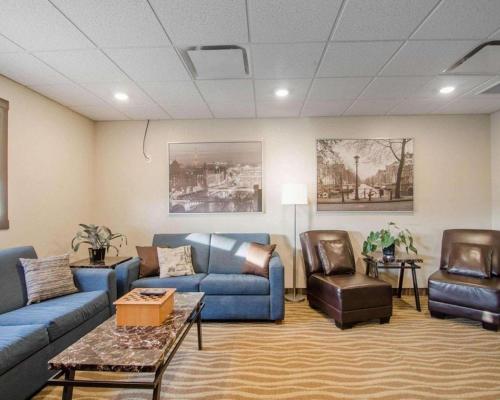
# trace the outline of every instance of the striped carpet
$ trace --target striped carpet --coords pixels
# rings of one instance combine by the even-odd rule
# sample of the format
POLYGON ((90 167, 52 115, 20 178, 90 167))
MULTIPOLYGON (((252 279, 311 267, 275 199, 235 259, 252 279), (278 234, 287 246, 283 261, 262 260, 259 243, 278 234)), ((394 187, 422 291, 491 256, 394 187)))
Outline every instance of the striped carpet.
MULTIPOLYGON (((204 351, 196 351, 195 329, 190 333, 164 376, 162 399, 176 400, 191 399, 203 400, 274 399, 314 400, 332 399, 500 399, 500 334, 483 330, 479 323, 460 319, 439 320, 429 318, 424 297, 424 312, 418 313, 414 308, 412 298, 394 299, 394 312, 390 324, 380 325, 376 322, 360 324, 349 330, 340 331, 322 314, 309 308, 305 303, 286 305, 286 321, 280 325, 269 323, 204 323, 204 351)), ((85 400, 151 399, 151 391, 138 390, 88 389, 75 389, 74 399, 85 400)), ((40 400, 60 400, 61 388, 45 388, 35 399, 40 400)), ((79 378, 114 379, 116 374, 79 373, 79 378)), ((132 374, 121 374, 121 379, 133 378, 132 374)))

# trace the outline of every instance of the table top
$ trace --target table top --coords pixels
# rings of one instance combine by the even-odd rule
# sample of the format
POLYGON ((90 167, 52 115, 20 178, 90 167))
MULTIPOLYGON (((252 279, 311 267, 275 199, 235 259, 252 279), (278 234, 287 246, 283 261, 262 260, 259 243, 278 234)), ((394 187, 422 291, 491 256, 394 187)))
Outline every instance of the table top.
POLYGON ((49 361, 49 366, 53 369, 71 368, 76 370, 95 371, 138 372, 155 372, 161 365, 165 357, 183 331, 195 309, 203 299, 205 293, 199 292, 189 292, 185 293, 174 293, 174 310, 162 326, 156 327, 116 327, 115 316, 110 318, 69 347, 49 361))
POLYGON ((366 259, 370 261, 374 261, 378 263, 383 264, 410 263, 408 264, 415 263, 422 263, 423 259, 417 255, 400 252, 396 252, 395 259, 389 262, 385 261, 382 252, 373 252, 366 256, 365 260, 366 259))
POLYGON ((104 263, 92 263, 89 258, 79 260, 70 264, 70 267, 75 268, 108 268, 113 269, 119 264, 127 261, 133 258, 129 256, 117 256, 115 257, 105 257, 104 263))

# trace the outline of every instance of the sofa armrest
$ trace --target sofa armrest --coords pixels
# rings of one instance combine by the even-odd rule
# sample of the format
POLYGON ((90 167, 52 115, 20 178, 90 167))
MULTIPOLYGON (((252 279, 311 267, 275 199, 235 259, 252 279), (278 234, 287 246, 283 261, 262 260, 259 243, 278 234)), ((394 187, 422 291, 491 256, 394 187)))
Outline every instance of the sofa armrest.
POLYGON ((284 320, 284 267, 278 254, 274 253, 269 263, 269 272, 270 294, 270 316, 271 320, 284 320))
POLYGON ((139 273, 140 257, 135 257, 130 260, 120 264, 115 267, 115 270, 117 282, 117 294, 118 298, 122 296, 127 293, 130 289, 131 283, 139 278, 139 273))
POLYGON ((108 269, 78 268, 71 269, 72 270, 76 286, 77 286, 79 290, 84 292, 102 290, 107 291, 108 295, 109 305, 111 314, 115 313, 113 304, 116 299, 116 276, 115 271, 108 269))

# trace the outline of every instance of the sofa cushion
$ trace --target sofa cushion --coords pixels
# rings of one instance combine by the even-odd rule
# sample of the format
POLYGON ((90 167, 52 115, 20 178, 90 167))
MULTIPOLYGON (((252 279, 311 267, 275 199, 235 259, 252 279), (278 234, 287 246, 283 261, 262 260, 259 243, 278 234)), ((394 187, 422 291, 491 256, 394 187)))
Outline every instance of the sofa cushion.
POLYGON ((318 246, 318 251, 322 266, 326 275, 347 274, 355 274, 355 266, 350 246, 344 240, 320 240, 318 246))
POLYGON ((192 258, 194 269, 196 273, 205 273, 208 271, 210 239, 211 235, 206 233, 189 233, 187 234, 155 234, 153 238, 153 246, 164 247, 170 247, 172 248, 189 245, 192 247, 192 258))
POLYGON ((491 266, 493 251, 493 247, 487 245, 463 243, 452 243, 447 270, 449 273, 461 275, 471 276, 479 278, 491 278, 491 266))
POLYGON ((308 278, 308 292, 326 302, 339 310, 349 311, 377 307, 392 306, 392 288, 390 284, 370 277, 362 274, 344 275, 327 275, 320 273, 315 273, 308 278))
POLYGON ((452 274, 449 273, 444 270, 439 270, 432 274, 428 279, 429 300, 482 310, 500 313, 500 278, 483 279, 474 277, 452 274))
POLYGON ((93 291, 89 292, 81 292, 48 300, 34 304, 0 315, 0 326, 25 325, 43 325, 47 328, 50 341, 53 341, 80 325, 104 309, 108 308, 108 296, 106 291, 93 291))
POLYGON ((137 253, 140 259, 139 272, 139 276, 142 277, 155 276, 159 275, 159 264, 157 248, 156 246, 136 246, 137 253))
POLYGON ((175 277, 160 278, 158 277, 150 277, 139 279, 133 282, 132 283, 132 288, 176 288, 180 292, 195 292, 199 291, 201 280, 207 275, 204 273, 200 273, 192 275, 175 277))
POLYGON ((17 326, 0 326, 0 375, 32 355, 36 352, 49 344, 49 340, 48 333, 44 325, 19 325, 17 326))
POLYGON ((248 249, 245 261, 242 268, 242 274, 251 274, 269 278, 269 263, 273 253, 276 247, 274 244, 270 245, 263 245, 255 243, 249 243, 248 249))
POLYGON ((209 273, 228 274, 238 274, 242 272, 242 268, 246 258, 248 245, 253 242, 260 244, 268 245, 270 241, 269 235, 264 233, 236 233, 231 234, 212 234, 210 244, 209 273))
POLYGON ((160 271, 160 278, 173 277, 179 276, 194 275, 195 273, 192 261, 191 246, 182 246, 175 248, 157 248, 160 271))
POLYGON ((200 291, 204 292, 208 295, 269 295, 270 293, 269 279, 260 276, 239 274, 213 274, 209 274, 209 275, 200 282, 200 291))

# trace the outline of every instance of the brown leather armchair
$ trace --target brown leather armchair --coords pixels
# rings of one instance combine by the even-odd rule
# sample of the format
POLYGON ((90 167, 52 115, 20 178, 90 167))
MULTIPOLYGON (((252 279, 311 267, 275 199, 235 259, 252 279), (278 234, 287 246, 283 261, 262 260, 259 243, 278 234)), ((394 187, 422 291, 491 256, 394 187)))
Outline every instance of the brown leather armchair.
POLYGON ((300 237, 306 273, 307 298, 311 307, 320 309, 335 320, 335 325, 341 329, 350 328, 354 323, 374 319, 379 319, 381 324, 389 322, 392 312, 392 288, 390 284, 358 273, 337 275, 325 275, 318 255, 318 245, 320 240, 338 240, 346 242, 349 252, 347 256, 351 258, 353 266, 355 265, 351 243, 347 232, 336 230, 317 230, 301 233, 300 237))
POLYGON ((432 317, 443 318, 447 316, 463 317, 483 322, 483 328, 497 331, 500 324, 500 231, 488 230, 458 229, 444 230, 440 264, 440 269, 428 278, 429 301, 428 306, 432 317), (448 263, 453 243, 462 243, 492 246, 491 263, 491 278, 481 278, 448 272, 448 263))

